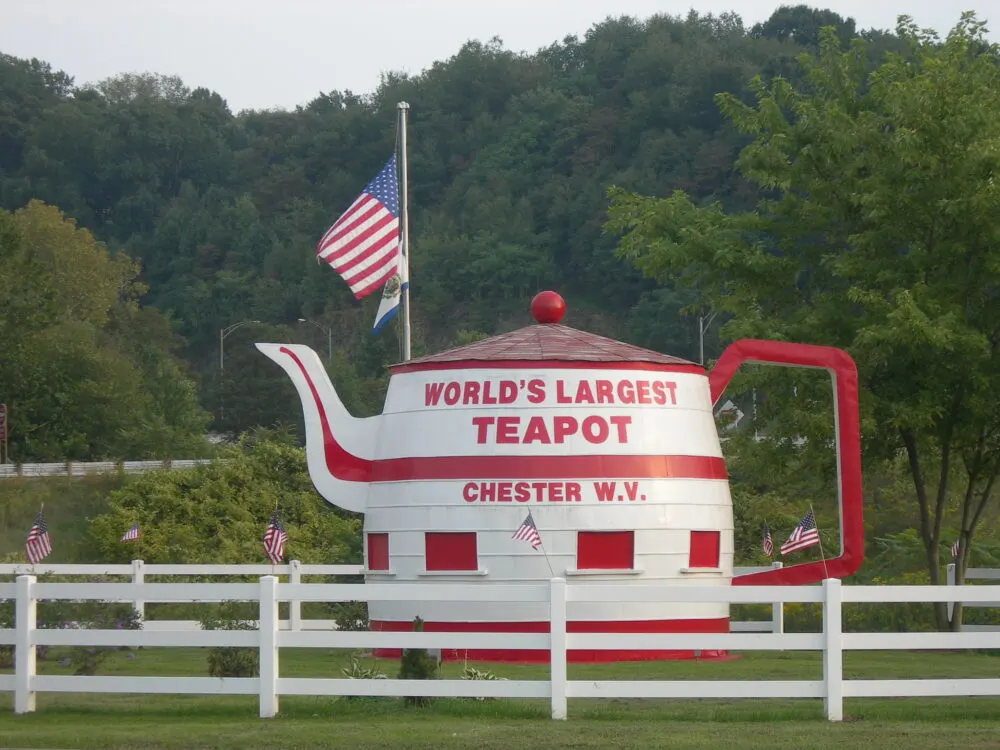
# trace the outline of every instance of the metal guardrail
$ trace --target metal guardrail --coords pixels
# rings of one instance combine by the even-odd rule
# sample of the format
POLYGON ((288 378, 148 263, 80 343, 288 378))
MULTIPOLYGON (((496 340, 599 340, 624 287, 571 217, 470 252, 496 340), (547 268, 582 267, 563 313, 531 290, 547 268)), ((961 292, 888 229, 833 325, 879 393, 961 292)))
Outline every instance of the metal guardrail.
POLYGON ((88 462, 60 462, 42 463, 0 464, 0 479, 26 477, 78 477, 114 473, 137 474, 163 470, 183 470, 209 463, 212 459, 183 459, 181 460, 163 460, 88 462))

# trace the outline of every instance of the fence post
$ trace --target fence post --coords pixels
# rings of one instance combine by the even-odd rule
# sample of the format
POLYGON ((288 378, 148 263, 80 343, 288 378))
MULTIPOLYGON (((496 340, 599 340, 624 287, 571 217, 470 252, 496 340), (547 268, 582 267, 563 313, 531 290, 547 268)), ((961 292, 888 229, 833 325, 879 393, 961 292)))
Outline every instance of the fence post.
MULTIPOLYGON (((301 628, 301 601, 297 600, 291 600, 288 602, 289 608, 289 631, 299 631, 301 628)), ((289 584, 297 584, 301 583, 301 562, 297 560, 290 560, 289 584)))
MULTIPOLYGON (((955 586, 957 583, 957 572, 955 563, 951 563, 946 566, 946 586, 955 586)), ((947 603, 947 612, 948 620, 952 621, 955 604, 954 600, 947 603)))
MULTIPOLYGON (((784 634, 783 601, 772 602, 772 633, 780 634, 784 634)), ((783 562, 777 561, 771 564, 774 569, 783 568, 783 562)))
POLYGON ((30 575, 19 575, 16 580, 15 660, 15 692, 14 711, 19 714, 35 711, 36 704, 35 693, 32 689, 36 670, 36 649, 32 642, 36 624, 36 603, 33 590, 36 578, 30 575))
POLYGON ((551 699, 551 718, 557 720, 567 720, 567 635, 566 625, 567 615, 566 582, 564 578, 553 578, 550 582, 550 677, 551 699))
POLYGON ((827 719, 831 721, 843 721, 843 688, 842 679, 843 675, 842 646, 842 596, 841 581, 837 579, 825 579, 823 582, 824 594, 823 626, 824 638, 823 669, 825 692, 824 707, 827 719))
POLYGON ((259 680, 260 684, 259 695, 259 717, 264 718, 272 718, 278 713, 279 707, 277 685, 279 667, 278 650, 278 640, 279 626, 277 589, 278 579, 274 576, 262 576, 260 580, 259 605, 259 680))
MULTIPOLYGON (((133 585, 140 586, 144 583, 144 564, 143 560, 131 560, 132 570, 132 581, 133 585)), ((137 597, 133 602, 133 608, 138 614, 140 618, 145 619, 145 601, 137 597)))

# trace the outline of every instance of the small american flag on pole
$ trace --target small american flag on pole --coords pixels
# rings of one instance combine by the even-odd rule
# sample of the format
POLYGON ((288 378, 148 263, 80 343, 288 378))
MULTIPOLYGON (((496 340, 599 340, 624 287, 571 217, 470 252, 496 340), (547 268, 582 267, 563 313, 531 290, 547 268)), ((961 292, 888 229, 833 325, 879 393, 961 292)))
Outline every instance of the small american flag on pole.
POLYGON ((960 548, 960 538, 955 540, 955 541, 951 547, 951 555, 954 560, 958 557, 960 548))
POLYGON ((283 526, 278 516, 278 511, 274 510, 264 536, 263 541, 264 550, 272 564, 280 564, 284 556, 284 546, 287 540, 287 535, 283 526))
POLYGON ((400 234, 398 184, 396 173, 396 159, 394 154, 375 178, 367 185, 362 193, 322 237, 317 247, 317 259, 327 262, 346 282, 357 300, 383 287, 397 271, 400 259, 400 234))
POLYGON ((26 553, 28 560, 31 564, 35 564, 39 562, 50 554, 52 550, 51 542, 43 516, 42 511, 39 511, 33 525, 29 531, 26 540, 26 553))
POLYGON ((139 525, 136 521, 125 533, 121 538, 121 542, 131 541, 139 539, 139 525))
POLYGON ((769 557, 771 557, 774 551, 772 535, 768 525, 765 522, 764 526, 762 546, 764 554, 769 557))
POLYGON ((525 519, 512 536, 512 539, 527 542, 534 549, 538 549, 541 544, 541 539, 534 521, 529 510, 529 512, 525 519))
POLYGON ((793 530, 789 538, 782 546, 780 552, 784 555, 794 551, 806 548, 819 543, 819 536, 813 512, 811 509, 804 518, 802 518, 793 530))

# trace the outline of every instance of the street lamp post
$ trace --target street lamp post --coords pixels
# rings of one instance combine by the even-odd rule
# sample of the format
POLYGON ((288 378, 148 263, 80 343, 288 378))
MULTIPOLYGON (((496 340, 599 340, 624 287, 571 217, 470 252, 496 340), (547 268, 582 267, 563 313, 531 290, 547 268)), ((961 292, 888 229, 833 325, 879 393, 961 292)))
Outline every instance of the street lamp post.
POLYGON ((245 325, 252 324, 261 324, 260 320, 244 320, 220 329, 219 334, 219 342, 220 346, 219 355, 220 385, 220 426, 224 419, 224 389, 222 381, 222 376, 224 369, 224 342, 225 338, 237 329, 245 325))
POLYGON ((261 321, 257 320, 245 320, 230 325, 230 326, 220 329, 219 333, 220 351, 219 368, 221 372, 224 368, 224 342, 225 338, 237 329, 245 325, 252 324, 261 324, 261 321))
POLYGON ((699 324, 699 364, 704 366, 704 337, 712 323, 717 313, 713 311, 709 316, 699 316, 698 320, 699 324))
POLYGON ((298 322, 311 324, 327 334, 328 342, 328 364, 332 363, 332 328, 328 328, 315 321, 299 317, 298 322))

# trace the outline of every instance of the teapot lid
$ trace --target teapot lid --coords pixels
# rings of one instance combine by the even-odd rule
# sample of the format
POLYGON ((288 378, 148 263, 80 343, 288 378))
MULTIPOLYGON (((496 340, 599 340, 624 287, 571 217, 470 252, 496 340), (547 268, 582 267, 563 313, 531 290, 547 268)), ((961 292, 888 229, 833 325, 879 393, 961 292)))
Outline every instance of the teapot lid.
POLYGON ((434 354, 408 360, 391 366, 393 372, 455 367, 453 363, 462 363, 472 367, 476 363, 522 362, 527 366, 534 362, 594 363, 597 367, 626 363, 646 363, 660 367, 667 365, 671 369, 704 373, 703 368, 693 362, 559 324, 566 310, 564 299, 554 291, 543 291, 536 295, 531 302, 531 312, 536 324, 434 354))

